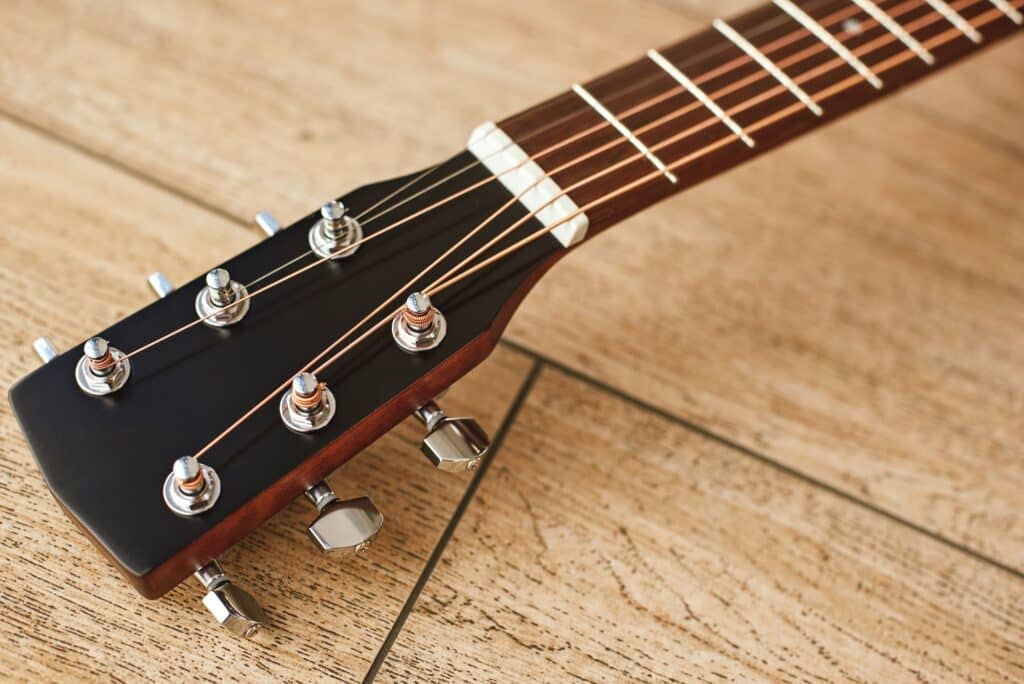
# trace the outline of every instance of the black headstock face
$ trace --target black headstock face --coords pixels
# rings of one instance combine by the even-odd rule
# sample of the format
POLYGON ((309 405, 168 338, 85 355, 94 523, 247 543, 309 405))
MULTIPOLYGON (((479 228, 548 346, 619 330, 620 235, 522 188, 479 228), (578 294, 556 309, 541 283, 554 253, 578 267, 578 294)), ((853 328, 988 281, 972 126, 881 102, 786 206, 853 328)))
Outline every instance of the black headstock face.
MULTIPOLYGON (((218 330, 200 324, 132 359, 131 379, 123 389, 107 397, 86 396, 73 381, 81 347, 72 349, 27 376, 10 391, 11 403, 48 485, 64 508, 131 578, 161 574, 161 583, 135 582, 145 594, 158 595, 235 541, 468 370, 488 352, 511 310, 542 270, 564 249, 548 235, 437 295, 435 305, 447 316, 447 336, 438 348, 418 355, 404 352, 393 341, 389 327, 380 330, 320 375, 337 397, 337 414, 324 430, 304 435, 286 430, 272 400, 202 458, 219 473, 223 491, 214 509, 192 518, 176 517, 163 502, 161 488, 175 458, 196 452, 427 265, 512 197, 499 183, 490 182, 367 243, 351 258, 325 263, 253 299, 249 313, 235 326, 218 330)), ((98 334, 122 350, 132 350, 195 318, 194 299, 204 283, 200 277, 98 334)), ((375 220, 362 222, 369 235, 490 175, 464 152, 381 204, 378 212, 467 166, 471 168, 375 220)), ((308 250, 307 232, 320 216, 314 213, 224 264, 236 281, 250 282, 308 250)), ((527 213, 515 203, 420 282, 426 284, 527 213)), ((415 175, 360 188, 341 199, 356 215, 414 179, 415 175)), ((488 253, 536 231, 541 225, 531 218, 488 253)))

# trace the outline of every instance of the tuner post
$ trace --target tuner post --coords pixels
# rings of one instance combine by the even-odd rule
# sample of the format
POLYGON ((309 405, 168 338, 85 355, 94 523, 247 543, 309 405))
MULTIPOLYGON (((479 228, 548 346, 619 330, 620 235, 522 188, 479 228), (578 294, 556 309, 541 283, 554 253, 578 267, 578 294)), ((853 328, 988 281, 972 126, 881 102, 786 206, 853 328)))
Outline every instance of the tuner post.
POLYGON ((348 210, 340 201, 331 200, 322 205, 320 213, 322 218, 309 230, 308 239, 311 250, 319 257, 333 260, 350 257, 357 251, 363 238, 363 230, 361 224, 354 218, 348 215, 348 210))
POLYGON ((279 405, 280 416, 286 427, 295 432, 306 433, 318 430, 327 425, 334 416, 336 409, 336 401, 332 392, 310 372, 302 372, 293 378, 290 389, 282 396, 279 405))
POLYGON ((178 516, 191 517, 208 511, 216 504, 221 492, 221 483, 218 475, 212 467, 200 463, 193 456, 182 456, 174 462, 171 473, 166 477, 163 486, 163 498, 169 509, 178 516))
POLYGON ((232 325, 240 321, 249 311, 251 302, 245 285, 231 279, 229 272, 223 268, 215 268, 208 272, 205 279, 206 286, 197 294, 195 302, 195 311, 206 325, 219 328, 232 325))
POLYGON ((122 351, 113 347, 102 337, 92 337, 83 344, 83 355, 76 365, 75 376, 77 383, 82 391, 93 396, 104 396, 120 390, 128 381, 131 371, 130 361, 122 351))
POLYGON ((445 317, 432 304, 429 296, 421 292, 414 292, 407 297, 404 308, 393 317, 391 328, 394 340, 402 350, 411 353, 423 352, 438 347, 445 337, 447 328, 445 317))

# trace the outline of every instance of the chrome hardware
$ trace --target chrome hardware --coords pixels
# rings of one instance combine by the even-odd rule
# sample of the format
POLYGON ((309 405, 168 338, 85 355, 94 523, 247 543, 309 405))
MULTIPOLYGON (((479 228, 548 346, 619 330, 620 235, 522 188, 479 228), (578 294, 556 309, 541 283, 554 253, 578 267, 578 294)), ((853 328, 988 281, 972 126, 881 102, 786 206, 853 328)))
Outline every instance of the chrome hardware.
POLYGON ((231 279, 227 269, 215 268, 206 275, 206 285, 197 295, 195 302, 195 309, 200 318, 208 317, 202 322, 213 327, 225 327, 238 322, 246 315, 250 307, 246 286, 231 279))
POLYGON ((33 341, 32 346, 35 352, 44 364, 49 362, 58 356, 58 352, 52 343, 45 337, 39 337, 33 341))
POLYGON ((253 597, 230 581, 217 561, 212 561, 194 572, 194 575, 207 591, 202 602, 222 627, 239 636, 247 638, 251 637, 268 621, 265 612, 253 597))
POLYGON ((338 259, 352 256, 358 249, 360 245, 351 246, 363 239, 363 229, 357 220, 347 215, 347 208, 338 201, 332 200, 324 204, 321 209, 321 218, 310 230, 308 236, 309 245, 315 254, 323 258, 338 259))
POLYGON ((123 352, 109 345, 105 338, 93 337, 86 341, 83 347, 83 356, 76 365, 75 378, 82 391, 93 396, 105 396, 122 388, 130 378, 131 364, 123 352))
POLYGON ((272 214, 266 211, 261 211, 255 216, 254 220, 261 230, 265 233, 267 237, 271 237, 281 231, 282 227, 272 214))
POLYGON ((174 291, 174 287, 166 275, 159 271, 157 271, 150 274, 147 279, 150 286, 158 297, 162 299, 174 291))
POLYGON ((209 510, 216 504, 221 492, 221 483, 218 475, 212 467, 199 463, 193 456, 182 456, 174 462, 171 473, 167 476, 163 484, 163 498, 169 509, 177 515, 185 517, 195 516, 209 510))
POLYGON ((421 449, 435 467, 443 471, 452 472, 472 471, 477 468, 490 447, 489 438, 477 421, 471 418, 448 418, 443 411, 433 400, 415 410, 415 416, 427 427, 427 434, 422 443, 421 449))
POLYGON ((434 349, 441 344, 446 334, 446 318, 431 303, 429 296, 420 292, 413 292, 407 299, 404 307, 392 320, 391 330, 396 343, 405 351, 413 353, 434 349))
POLYGON ((319 430, 330 422, 336 412, 336 403, 333 393, 327 388, 325 383, 319 383, 312 373, 305 372, 297 375, 293 378, 291 389, 282 396, 279 405, 280 416, 287 427, 296 432, 304 433, 319 430))
POLYGON ((310 536, 321 551, 337 553, 346 556, 364 552, 380 530, 384 522, 384 516, 367 496, 349 500, 340 500, 326 481, 322 481, 305 491, 306 498, 316 507, 319 514, 312 524, 307 527, 310 536))

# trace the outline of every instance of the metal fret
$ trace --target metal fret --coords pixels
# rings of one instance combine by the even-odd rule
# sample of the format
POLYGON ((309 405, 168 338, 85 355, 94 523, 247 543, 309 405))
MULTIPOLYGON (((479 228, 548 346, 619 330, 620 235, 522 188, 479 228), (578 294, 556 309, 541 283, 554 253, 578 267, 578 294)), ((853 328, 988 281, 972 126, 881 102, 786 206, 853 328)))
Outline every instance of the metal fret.
POLYGON ((698 100, 714 114, 739 138, 749 147, 753 148, 756 142, 719 106, 702 90, 669 61, 654 49, 647 51, 647 56, 682 85, 698 100))
POLYGON ((774 3, 835 52, 876 89, 881 89, 883 85, 882 80, 836 38, 809 15, 789 0, 774 0, 774 3))
POLYGON ((1024 24, 1024 16, 1017 10, 1006 0, 991 0, 992 4, 1005 14, 1015 23, 1019 25, 1024 24))
POLYGON ((823 116, 822 108, 780 68, 756 47, 722 19, 715 19, 713 25, 718 30, 790 91, 798 100, 804 104, 817 116, 823 116))
POLYGON ((925 0, 929 5, 938 12, 973 42, 977 44, 981 43, 983 39, 980 33, 962 16, 951 7, 943 0, 925 0))
POLYGON ((935 61, 934 55, 929 51, 896 21, 887 13, 871 0, 852 0, 855 4, 896 37, 928 65, 934 65, 935 61))
POLYGON ((604 118, 624 137, 630 142, 660 171, 665 175, 668 180, 674 184, 678 183, 678 179, 666 166, 637 136, 580 84, 573 84, 572 90, 604 118))

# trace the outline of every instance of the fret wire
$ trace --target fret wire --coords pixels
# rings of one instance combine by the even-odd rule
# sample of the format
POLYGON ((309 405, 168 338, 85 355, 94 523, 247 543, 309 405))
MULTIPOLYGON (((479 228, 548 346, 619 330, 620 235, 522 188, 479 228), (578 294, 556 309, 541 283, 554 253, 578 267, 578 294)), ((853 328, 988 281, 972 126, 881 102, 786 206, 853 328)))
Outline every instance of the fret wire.
POLYGON ((981 43, 983 39, 980 33, 959 13, 955 10, 944 0, 925 0, 932 8, 938 12, 972 41, 977 44, 981 43))
POLYGON ((666 168, 665 164, 625 125, 580 84, 573 84, 572 90, 604 118, 644 156, 653 165, 664 174, 669 181, 674 184, 678 183, 678 178, 666 168))
POLYGON ((1009 3, 1008 0, 990 0, 994 5, 1015 23, 1019 25, 1024 24, 1024 16, 1009 3))
POLYGON ((823 110, 816 102, 780 68, 763 53, 722 19, 714 19, 713 26, 717 29, 789 90, 797 99, 803 103, 817 116, 823 116, 823 110))
POLYGON ((880 78, 872 71, 832 34, 790 0, 773 0, 774 3, 840 56, 856 71, 876 89, 881 89, 883 84, 880 78))
POLYGON ((753 148, 755 144, 752 138, 716 103, 698 86, 656 50, 651 49, 647 51, 647 56, 678 82, 718 118, 749 147, 753 148))
POLYGON ((871 0, 851 0, 856 4, 867 14, 900 40, 904 45, 912 51, 928 65, 934 65, 935 61, 934 55, 929 51, 900 24, 885 11, 871 0))

